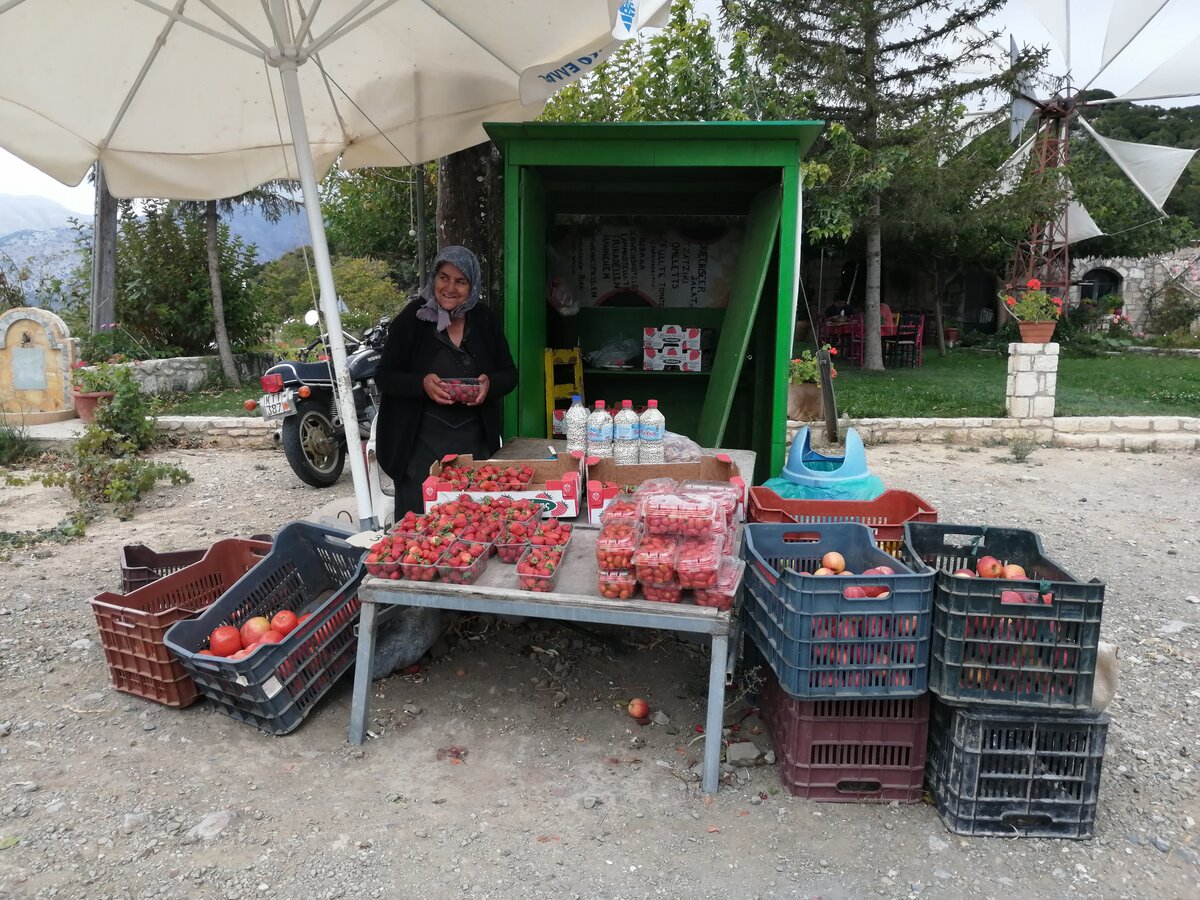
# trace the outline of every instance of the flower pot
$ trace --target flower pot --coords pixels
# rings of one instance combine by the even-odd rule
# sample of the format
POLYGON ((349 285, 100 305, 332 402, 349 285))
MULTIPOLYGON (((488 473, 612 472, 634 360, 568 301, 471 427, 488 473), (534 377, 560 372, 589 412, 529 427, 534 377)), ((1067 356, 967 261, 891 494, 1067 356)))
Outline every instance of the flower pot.
POLYGON ((959 329, 956 327, 946 327, 944 331, 944 336, 947 343, 957 343, 959 339, 960 333, 959 329))
POLYGON ((1053 335, 1056 325, 1056 321, 1042 321, 1038 322, 1019 322, 1018 326, 1021 337, 1022 343, 1046 343, 1050 341, 1053 335))
POLYGON ((85 392, 74 390, 73 395, 76 411, 79 417, 87 425, 94 421, 96 406, 101 400, 110 399, 115 395, 113 391, 99 391, 85 392))
POLYGON ((823 418, 823 403, 820 385, 813 383, 789 383, 787 413, 788 419, 795 421, 816 421, 823 418))

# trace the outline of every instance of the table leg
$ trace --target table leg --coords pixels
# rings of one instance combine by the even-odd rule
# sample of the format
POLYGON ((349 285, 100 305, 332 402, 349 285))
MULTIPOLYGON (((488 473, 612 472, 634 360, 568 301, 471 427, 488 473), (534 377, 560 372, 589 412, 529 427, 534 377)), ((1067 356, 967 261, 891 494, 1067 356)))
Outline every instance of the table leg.
POLYGON ((720 773, 720 757, 723 732, 723 719, 726 669, 729 639, 727 634, 715 634, 712 640, 712 644, 702 777, 702 788, 705 794, 715 794, 718 788, 720 773))
POLYGON ((369 711, 376 632, 377 605, 373 602, 364 601, 361 606, 354 682, 352 696, 351 716, 348 739, 351 744, 360 745, 365 741, 369 711))

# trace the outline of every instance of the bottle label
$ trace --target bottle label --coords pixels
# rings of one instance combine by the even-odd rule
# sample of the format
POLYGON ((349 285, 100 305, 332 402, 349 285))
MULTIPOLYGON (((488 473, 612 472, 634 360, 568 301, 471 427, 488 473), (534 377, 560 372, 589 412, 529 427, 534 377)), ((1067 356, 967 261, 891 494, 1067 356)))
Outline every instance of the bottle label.
POLYGON ((634 441, 638 439, 638 434, 639 430, 636 423, 622 422, 624 423, 615 423, 613 435, 615 441, 634 441))
POLYGON ((662 425, 652 424, 642 422, 639 429, 641 441, 662 441, 664 438, 664 429, 662 425))
POLYGON ((607 422, 594 424, 589 422, 587 429, 587 438, 589 442, 596 443, 607 443, 613 441, 613 426, 610 417, 607 422))

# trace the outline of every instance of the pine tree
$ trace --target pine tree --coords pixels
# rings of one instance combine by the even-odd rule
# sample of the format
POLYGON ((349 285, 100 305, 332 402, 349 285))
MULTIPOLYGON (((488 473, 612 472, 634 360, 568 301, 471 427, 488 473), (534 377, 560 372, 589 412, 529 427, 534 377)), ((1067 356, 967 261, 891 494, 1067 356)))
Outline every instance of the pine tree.
POLYGON ((913 152, 917 142, 945 143, 947 135, 960 129, 963 100, 989 91, 1002 103, 1016 77, 1036 67, 1041 54, 1025 51, 1015 68, 998 62, 997 33, 980 30, 981 23, 1004 6, 1003 0, 723 0, 724 26, 748 40, 748 52, 764 92, 784 94, 770 103, 787 108, 786 97, 804 97, 813 116, 833 123, 818 159, 830 168, 830 177, 809 194, 817 209, 809 213, 810 238, 848 237, 852 230, 860 230, 866 246, 865 368, 883 368, 879 326, 883 223, 888 214, 889 190, 899 171, 930 154, 913 152), (991 69, 986 75, 962 75, 983 66, 991 69))

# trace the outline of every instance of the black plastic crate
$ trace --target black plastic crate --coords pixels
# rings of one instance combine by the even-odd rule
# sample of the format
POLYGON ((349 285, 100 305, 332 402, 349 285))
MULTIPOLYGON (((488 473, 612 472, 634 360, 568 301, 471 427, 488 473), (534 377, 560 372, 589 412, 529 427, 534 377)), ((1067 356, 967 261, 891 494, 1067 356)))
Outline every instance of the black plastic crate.
POLYGON ((1105 588, 1100 581, 1080 582, 1043 552, 1040 538, 1033 531, 968 525, 910 523, 905 526, 905 545, 899 557, 914 567, 920 563, 936 570, 933 595, 933 626, 930 659, 930 688, 943 699, 963 702, 1009 705, 1031 708, 1089 709, 1091 703, 1105 588), (961 568, 972 568, 983 555, 1023 566, 1029 579, 968 578, 951 574, 961 568))
POLYGON ((268 555, 198 618, 176 623, 166 634, 165 643, 195 681, 201 693, 229 715, 275 735, 293 731, 327 690, 354 664, 357 643, 354 628, 361 607, 356 592, 365 572, 362 561, 368 551, 346 543, 348 532, 297 521, 280 530, 268 555), (240 661, 199 655, 208 645, 209 634, 219 625, 241 626, 247 619, 260 615, 270 617, 283 608, 312 615, 276 645, 265 646, 240 661))
POLYGON ((747 561, 744 580, 746 617, 755 626, 748 629, 787 693, 800 698, 883 696, 918 696, 927 688, 932 572, 917 573, 875 545, 869 527, 855 523, 827 524, 750 524, 745 527, 744 555, 747 561), (811 574, 827 551, 842 553, 848 569, 855 572, 886 565, 896 570, 894 575, 815 576, 811 574), (846 597, 847 588, 886 588, 886 594, 878 597, 846 597))
POLYGON ((931 721, 927 781, 940 815, 948 830, 963 835, 1089 839, 1094 833, 1101 771, 1109 718, 1102 713, 1071 713, 1059 711, 1024 711, 934 702, 931 721))

